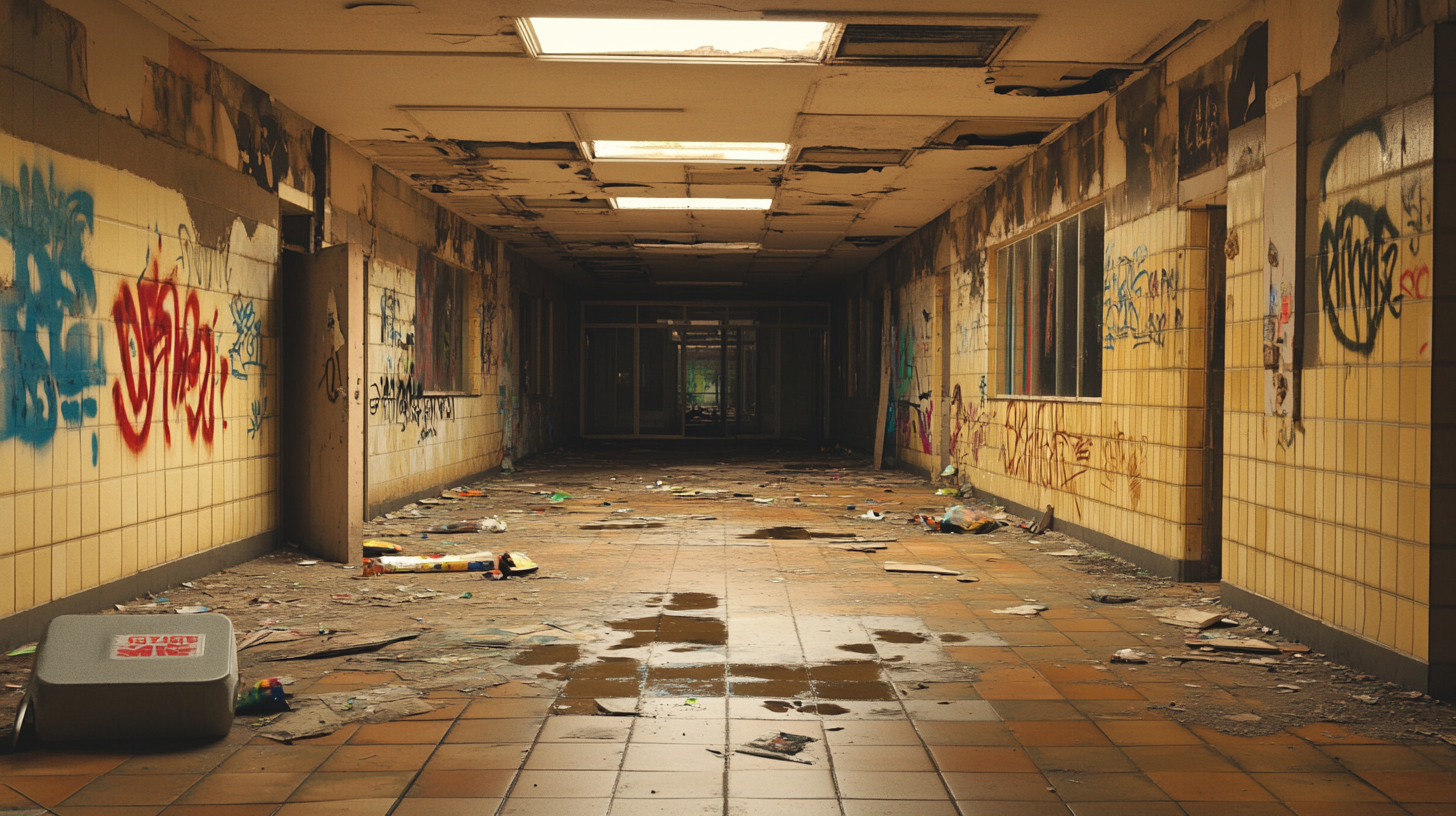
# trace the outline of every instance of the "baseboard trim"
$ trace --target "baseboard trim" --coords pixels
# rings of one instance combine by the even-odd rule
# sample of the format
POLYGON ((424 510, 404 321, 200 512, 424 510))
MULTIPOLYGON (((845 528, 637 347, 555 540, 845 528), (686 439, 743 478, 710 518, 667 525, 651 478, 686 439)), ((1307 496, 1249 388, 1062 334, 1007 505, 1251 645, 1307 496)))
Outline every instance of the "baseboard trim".
MULTIPOLYGON (((1055 515, 1052 530, 1068 535, 1127 561, 1152 574, 1182 582, 1208 580, 1202 574, 1205 565, 1200 561, 1176 559, 1154 552, 1055 515)), ((1045 508, 1034 508, 977 488, 976 495, 982 498, 992 500, 1014 513, 1029 519, 1038 518, 1045 508)))
POLYGON ((277 531, 271 531, 189 555, 89 589, 69 595, 0 619, 0 648, 7 650, 26 643, 39 641, 50 621, 58 616, 70 614, 90 614, 153 593, 241 564, 275 551, 278 547, 277 531))
POLYGON ((502 475, 498 466, 469 475, 443 481, 431 487, 403 496, 382 501, 369 505, 366 512, 366 522, 386 513, 395 511, 424 498, 437 497, 445 490, 468 483, 488 480, 492 477, 498 477, 502 475))
POLYGON ((1446 687, 1433 689, 1431 665, 1350 632, 1308 616, 1261 595, 1225 582, 1221 582, 1221 600, 1224 605, 1247 612, 1266 625, 1279 630, 1282 637, 1304 644, 1335 662, 1352 667, 1408 688, 1444 697, 1456 692, 1450 684, 1435 683, 1446 687))

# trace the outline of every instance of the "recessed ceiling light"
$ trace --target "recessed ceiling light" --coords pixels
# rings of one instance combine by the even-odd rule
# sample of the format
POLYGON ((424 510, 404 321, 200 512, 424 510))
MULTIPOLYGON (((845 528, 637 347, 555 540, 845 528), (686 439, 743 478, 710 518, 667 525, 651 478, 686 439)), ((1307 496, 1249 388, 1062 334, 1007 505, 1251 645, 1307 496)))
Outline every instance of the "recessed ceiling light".
POLYGON ((700 242, 698 243, 635 243, 634 248, 640 250, 648 250, 654 252, 681 253, 755 252, 761 249, 761 244, 754 242, 700 242))
POLYGON ((619 197, 611 199, 616 209, 627 210, 635 209, 648 210, 769 210, 772 205, 772 199, 726 198, 679 198, 657 197, 619 197))
POLYGON ((826 46, 836 26, 825 22, 747 20, 677 20, 531 17, 517 22, 530 51, 539 58, 709 60, 741 62, 821 62, 826 54, 826 46))
POLYGON ((791 145, 774 142, 697 142, 675 141, 628 141, 597 140, 589 142, 591 158, 601 160, 712 162, 752 162, 776 164, 786 160, 791 145))

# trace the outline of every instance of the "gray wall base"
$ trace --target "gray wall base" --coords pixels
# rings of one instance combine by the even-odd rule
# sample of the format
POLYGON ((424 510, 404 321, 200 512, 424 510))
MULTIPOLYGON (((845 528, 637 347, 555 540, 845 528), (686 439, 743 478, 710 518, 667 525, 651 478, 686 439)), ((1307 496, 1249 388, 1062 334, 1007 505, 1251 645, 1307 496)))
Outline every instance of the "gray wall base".
POLYGON ((93 614, 119 603, 123 603, 244 563, 272 552, 278 548, 275 530, 194 554, 82 591, 0 619, 0 649, 9 650, 29 642, 39 641, 50 621, 58 616, 70 614, 93 614))
POLYGON ((1273 600, 1223 581, 1221 585, 1221 601, 1227 606, 1245 611, 1266 625, 1279 630, 1282 637, 1304 644, 1335 662, 1355 668, 1400 685, 1437 696, 1449 696, 1456 692, 1449 681, 1445 683, 1434 682, 1430 665, 1417 659, 1300 613, 1273 600))

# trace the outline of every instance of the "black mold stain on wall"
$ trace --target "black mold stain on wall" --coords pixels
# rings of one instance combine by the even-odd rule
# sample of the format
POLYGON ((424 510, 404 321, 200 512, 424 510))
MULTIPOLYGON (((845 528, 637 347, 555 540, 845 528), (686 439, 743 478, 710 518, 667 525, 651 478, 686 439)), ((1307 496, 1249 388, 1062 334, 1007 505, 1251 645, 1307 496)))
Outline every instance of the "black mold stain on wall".
POLYGON ((1164 85, 1161 69, 1152 71, 1124 88, 1117 98, 1117 127, 1126 149, 1125 221, 1161 208, 1171 197, 1169 185, 1163 183, 1174 160, 1173 140, 1164 125, 1164 110, 1166 98, 1162 92, 1164 85))
MULTIPOLYGON (((1226 61, 1220 57, 1180 82, 1179 89, 1179 115, 1178 156, 1180 181, 1227 164, 1229 116, 1224 74, 1226 61)), ((1262 106, 1262 89, 1259 102, 1262 106)))
POLYGON ((1268 23, 1260 23, 1245 33, 1233 49, 1233 74, 1229 84, 1228 95, 1227 131, 1265 115, 1265 94, 1268 82, 1268 23))

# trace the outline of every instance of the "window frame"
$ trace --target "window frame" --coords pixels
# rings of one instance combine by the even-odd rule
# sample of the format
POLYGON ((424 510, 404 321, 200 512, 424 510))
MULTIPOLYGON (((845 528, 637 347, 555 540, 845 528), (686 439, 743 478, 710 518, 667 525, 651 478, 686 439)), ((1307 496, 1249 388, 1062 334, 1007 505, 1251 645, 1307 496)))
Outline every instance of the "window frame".
MULTIPOLYGON (((1105 378, 1102 339, 1105 235, 1107 231, 1105 199, 1099 198, 992 248, 989 253, 996 272, 995 305, 997 347, 992 355, 992 381, 996 387, 995 399, 1101 403, 1105 378), (1039 301, 1051 287, 1056 304, 1047 306, 1058 316, 1054 342, 1048 351, 1049 338, 1043 342, 1039 362, 1024 342, 1018 344, 1026 324, 1035 320, 1027 293, 1039 301), (1069 306, 1077 318, 1076 327, 1064 326, 1070 282, 1062 271, 1069 256, 1064 243, 1068 232, 1076 237, 1076 274, 1075 301, 1069 306), (1061 393, 1068 374, 1061 367, 1066 361, 1066 354, 1076 364, 1070 375, 1076 393, 1061 393), (1095 234, 1102 239, 1090 247, 1087 222, 1094 212, 1099 221, 1095 234), (1037 252, 1048 252, 1054 260, 1049 269, 1037 252), (1088 372, 1088 362, 1094 354, 1098 357, 1095 372, 1088 372), (1042 370, 1048 356, 1053 361, 1050 375, 1042 370), (1053 393, 1043 392, 1049 375, 1053 393), (1095 309, 1088 309, 1088 298, 1095 295, 1095 309), (1096 377, 1095 391, 1088 375, 1096 377), (1049 242, 1049 249, 1038 249, 1049 242)), ((1045 336, 1047 330, 1044 319, 1034 324, 1038 336, 1045 336)))

